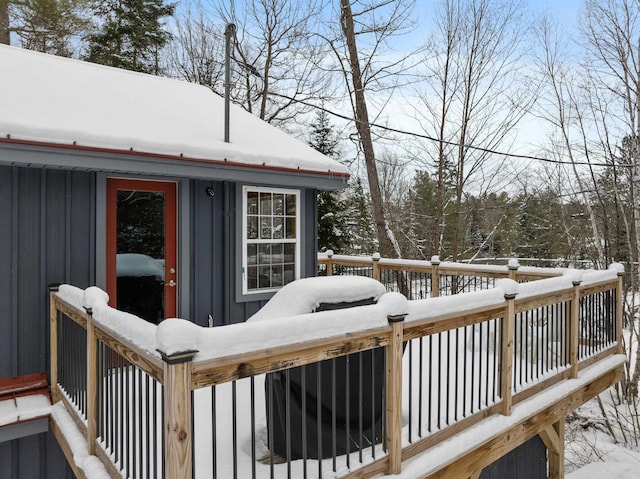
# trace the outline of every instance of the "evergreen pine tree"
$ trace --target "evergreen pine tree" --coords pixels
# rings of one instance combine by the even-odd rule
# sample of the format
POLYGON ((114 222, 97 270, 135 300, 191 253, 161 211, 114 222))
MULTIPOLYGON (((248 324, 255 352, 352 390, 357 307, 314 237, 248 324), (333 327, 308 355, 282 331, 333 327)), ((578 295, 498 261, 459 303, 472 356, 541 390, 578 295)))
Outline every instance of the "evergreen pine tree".
MULTIPOLYGON (((320 191, 317 195, 318 234, 317 243, 318 251, 324 251, 331 249, 337 253, 344 253, 351 243, 351 235, 347 224, 346 205, 341 201, 339 191, 320 191)), ((311 138, 309 142, 310 146, 329 157, 335 157, 338 153, 337 147, 338 142, 326 112, 320 110, 316 115, 316 119, 312 126, 311 138)))
POLYGON ((170 35, 162 23, 163 17, 173 16, 175 5, 164 4, 164 0, 109 0, 105 2, 96 2, 95 14, 101 21, 98 32, 88 36, 89 50, 86 60, 93 62, 126 69, 148 73, 158 74, 160 69, 158 60, 160 51, 169 40, 170 35))
POLYGON ((3 8, 7 10, 6 15, 10 15, 11 23, 10 30, 16 34, 20 47, 61 56, 72 56, 78 48, 76 37, 85 33, 91 23, 88 17, 88 10, 89 0, 27 0, 4 2, 0 0, 0 30, 2 29, 3 17, 3 8))
POLYGON ((371 211, 371 204, 370 199, 363 186, 360 178, 356 178, 350 186, 348 195, 345 201, 346 213, 349 219, 348 223, 351 233, 351 244, 349 248, 346 252, 349 254, 371 254, 378 251, 378 241, 371 211))

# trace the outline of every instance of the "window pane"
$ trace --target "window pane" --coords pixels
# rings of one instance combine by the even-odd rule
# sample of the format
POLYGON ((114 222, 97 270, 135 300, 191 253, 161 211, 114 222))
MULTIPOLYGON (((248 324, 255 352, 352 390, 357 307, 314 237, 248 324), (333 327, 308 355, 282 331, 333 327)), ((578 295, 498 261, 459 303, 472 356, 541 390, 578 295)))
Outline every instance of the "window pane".
POLYGON ((258 213, 258 193, 256 192, 248 192, 247 195, 247 214, 252 215, 257 215, 258 213))
POLYGON ((296 218, 294 217, 287 217, 286 220, 286 238, 289 239, 295 239, 296 237, 296 218))
POLYGON ((270 279, 270 272, 268 267, 261 267, 259 270, 258 283, 258 287, 261 288, 268 288, 271 286, 270 279))
POLYGON ((287 284, 291 282, 295 279, 295 265, 293 264, 285 264, 283 268, 283 285, 287 284))
POLYGON ((286 214, 288 215, 295 216, 296 214, 296 196, 294 195, 286 195, 286 214))
POLYGON ((250 244, 248 245, 247 246, 247 264, 250 265, 256 265, 258 261, 257 254, 257 245, 255 244, 250 244))
POLYGON ((247 270, 248 277, 247 286, 250 289, 255 289, 258 287, 257 276, 257 268, 255 267, 249 267, 247 270))
POLYGON ((247 238, 250 239, 257 239, 258 237, 258 217, 256 216, 249 216, 247 219, 247 238))
POLYGON ((278 265, 276 266, 272 266, 271 270, 272 274, 271 282, 273 287, 278 287, 283 285, 284 269, 282 265, 278 265))
POLYGON ((260 257, 259 263, 262 264, 268 264, 272 261, 270 261, 271 253, 271 245, 269 244, 260 244, 259 247, 259 259, 260 257))
POLYGON ((271 193, 260 193, 260 215, 272 215, 272 197, 271 193))
POLYGON ((283 252, 283 245, 280 243, 275 243, 271 245, 271 263, 281 263, 284 261, 283 252))
POLYGON ((261 217, 261 231, 260 238, 263 239, 272 239, 272 230, 271 217, 261 217))
POLYGON ((284 199, 285 195, 281 194, 275 194, 274 193, 273 198, 274 212, 273 210, 274 215, 283 215, 285 214, 284 203, 284 199))
POLYGON ((280 239, 284 237, 284 218, 282 217, 274 217, 273 222, 273 238, 276 239, 280 239))
POLYGON ((293 264, 295 261, 295 244, 287 243, 283 245, 284 247, 284 262, 293 264))

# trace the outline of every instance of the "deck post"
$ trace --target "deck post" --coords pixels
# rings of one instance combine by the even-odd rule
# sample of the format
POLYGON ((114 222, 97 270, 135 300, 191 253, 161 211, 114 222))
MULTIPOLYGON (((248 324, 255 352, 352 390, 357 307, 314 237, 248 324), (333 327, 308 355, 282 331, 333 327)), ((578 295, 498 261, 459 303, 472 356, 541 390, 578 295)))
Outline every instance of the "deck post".
POLYGON ((432 270, 431 273, 431 297, 439 297, 440 281, 440 275, 439 271, 440 259, 438 255, 433 255, 430 261, 432 270))
POLYGON ((515 281, 517 281, 517 272, 520 266, 517 260, 518 259, 513 258, 508 260, 508 266, 507 264, 508 271, 508 275, 509 279, 511 279, 515 281))
POLYGON ((50 340, 50 380, 52 400, 54 403, 59 401, 60 399, 57 386, 58 380, 58 353, 57 348, 58 344, 57 335, 57 306, 55 294, 59 291, 59 285, 53 284, 48 286, 49 291, 50 323, 50 328, 49 332, 50 340))
POLYGON ((616 292, 616 317, 615 324, 616 332, 615 330, 617 345, 616 352, 619 354, 624 354, 623 341, 622 334, 624 310, 624 299, 623 282, 624 270, 617 272, 618 282, 616 292))
POLYGON ((403 324, 406 314, 388 315, 388 321, 392 328, 389 344, 386 348, 386 442, 389 460, 388 474, 397 474, 401 473, 402 453, 402 367, 403 345, 403 324))
POLYGON ((333 264, 332 257, 334 253, 333 250, 327 250, 326 254, 327 254, 326 272, 326 276, 332 276, 333 274, 333 264))
POLYGON ((95 455, 96 449, 97 427, 97 415, 98 411, 97 402, 97 341, 92 313, 92 309, 85 307, 86 312, 88 316, 86 326, 87 350, 86 363, 87 385, 87 442, 89 455, 95 455))
POLYGON ((510 416, 512 407, 513 382, 512 375, 514 347, 515 323, 515 301, 516 293, 507 293, 503 296, 507 302, 502 320, 501 371, 502 414, 506 416, 510 416))
POLYGON ((192 457, 192 440, 193 426, 191 420, 192 359, 197 351, 190 351, 168 355, 160 351, 164 364, 164 390, 163 394, 164 404, 164 418, 165 478, 178 479, 191 479, 193 470, 192 457))
POLYGON ((373 269, 372 274, 373 279, 380 281, 381 277, 381 274, 379 264, 380 258, 381 258, 379 253, 374 253, 372 256, 372 265, 373 269))
POLYGON ((573 287, 573 294, 571 302, 570 338, 570 347, 569 352, 571 369, 570 378, 574 379, 578 377, 579 355, 578 356, 579 342, 579 332, 580 310, 580 289, 581 279, 575 279, 572 281, 573 287))

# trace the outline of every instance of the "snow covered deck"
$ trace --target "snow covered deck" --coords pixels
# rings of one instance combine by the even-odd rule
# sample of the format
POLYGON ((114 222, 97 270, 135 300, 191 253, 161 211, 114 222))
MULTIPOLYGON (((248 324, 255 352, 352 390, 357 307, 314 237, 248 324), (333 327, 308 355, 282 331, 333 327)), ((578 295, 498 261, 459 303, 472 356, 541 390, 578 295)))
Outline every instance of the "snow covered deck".
POLYGON ((563 450, 563 418, 566 413, 618 381, 624 359, 621 353, 621 271, 615 266, 606 271, 519 271, 514 267, 479 267, 449 264, 332 257, 320 260, 321 265, 331 261, 330 277, 339 263, 371 269, 372 279, 332 277, 301 280, 289 296, 284 288, 252 321, 218 328, 202 328, 181 319, 165 320, 157 326, 108 307, 106 294, 95 287, 83 290, 65 284, 51 294, 53 414, 54 429, 76 473, 89 477, 307 477, 311 478, 376 477, 397 473, 404 478, 433 477, 478 477, 484 467, 538 433, 548 447, 550 477, 561 477, 563 450), (364 296, 373 298, 372 304, 312 313, 330 298, 335 303, 350 303, 364 296), (396 292, 388 292, 375 280, 384 280, 388 289, 402 289, 411 297, 425 297, 411 300, 396 292), (542 279, 528 282, 515 274, 529 274, 542 279), (469 292, 445 296, 447 287, 469 292), (385 280, 385 270, 396 272, 395 281, 385 280), (335 412, 344 401, 346 420, 335 412), (376 377, 382 363, 382 385, 376 377), (336 392, 343 381, 347 392, 336 392), (278 426, 284 431, 278 446, 278 426))

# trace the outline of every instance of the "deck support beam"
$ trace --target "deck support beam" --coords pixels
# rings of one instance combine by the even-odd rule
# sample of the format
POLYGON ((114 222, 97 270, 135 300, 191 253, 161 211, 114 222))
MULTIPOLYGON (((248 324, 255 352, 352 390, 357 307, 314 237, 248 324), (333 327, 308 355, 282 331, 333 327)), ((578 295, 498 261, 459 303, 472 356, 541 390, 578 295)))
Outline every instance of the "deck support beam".
POLYGON ((564 416, 562 419, 540 431, 539 435, 546 447, 548 451, 549 479, 564 479, 564 447, 565 427, 564 416))
POLYGON ((420 479, 448 479, 454 477, 472 477, 479 469, 483 469, 537 434, 546 434, 542 431, 549 431, 548 427, 553 427, 558 445, 560 435, 564 432, 555 429, 554 425, 562 422, 566 414, 594 397, 602 391, 620 381, 623 376, 622 364, 616 368, 594 379, 594 380, 565 396, 558 397, 556 402, 528 417, 512 427, 495 436, 466 453, 462 453, 438 469, 424 474, 420 479))

